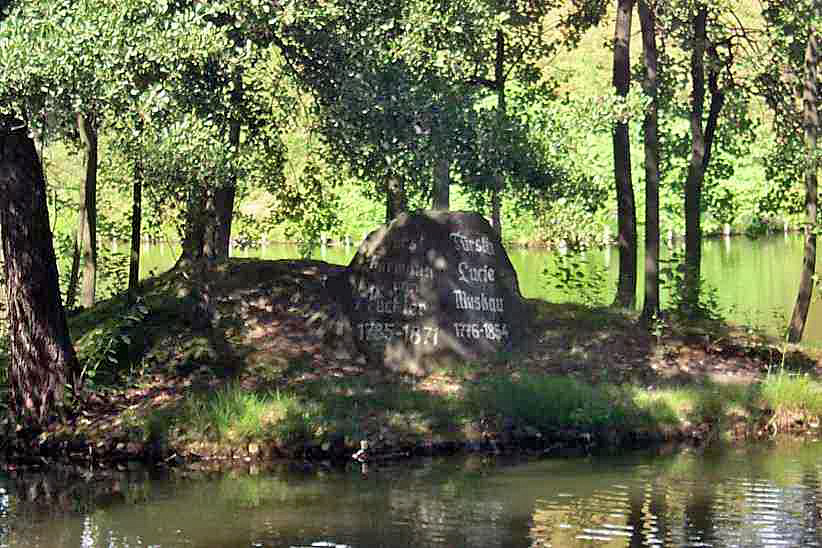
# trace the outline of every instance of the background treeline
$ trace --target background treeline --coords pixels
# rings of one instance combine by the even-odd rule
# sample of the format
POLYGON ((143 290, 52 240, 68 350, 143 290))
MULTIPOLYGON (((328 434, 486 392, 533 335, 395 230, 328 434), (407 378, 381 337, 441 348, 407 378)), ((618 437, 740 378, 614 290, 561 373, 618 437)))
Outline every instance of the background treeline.
MULTIPOLYGON (((85 304, 135 284, 140 240, 173 241, 182 245, 181 262, 227 256, 230 244, 253 246, 265 241, 296 240, 306 251, 322 239, 359 241, 363 234, 400 211, 427 207, 476 209, 487 214, 507 242, 577 248, 617 241, 622 250, 634 248, 645 227, 648 112, 657 112, 658 220, 662 238, 731 231, 755 234, 803 221, 805 152, 801 119, 805 48, 814 21, 812 3, 773 0, 563 1, 496 0, 272 3, 258 0, 130 2, 119 5, 97 0, 4 1, 0 31, 0 104, 5 112, 23 117, 32 129, 45 164, 54 233, 67 305, 85 304), (656 51, 655 91, 648 89, 648 44, 656 51), (99 242, 130 241, 132 246, 113 247, 99 242), (695 142, 702 142, 701 160, 695 163, 695 142)), ((618 304, 631 305, 633 297, 626 271, 637 272, 635 255, 621 268, 618 304)), ((698 286, 698 254, 687 253, 698 286)))

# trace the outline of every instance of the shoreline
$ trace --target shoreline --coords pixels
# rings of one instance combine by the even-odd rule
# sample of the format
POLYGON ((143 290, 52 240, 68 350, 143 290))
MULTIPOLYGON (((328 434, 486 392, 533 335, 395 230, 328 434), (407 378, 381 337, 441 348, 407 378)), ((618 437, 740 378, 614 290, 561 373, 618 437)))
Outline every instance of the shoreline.
POLYGON ((212 461, 246 463, 285 459, 300 462, 349 462, 364 440, 369 443, 369 457, 385 460, 461 452, 492 454, 520 452, 545 456, 631 450, 669 442, 697 445, 768 438, 777 433, 816 435, 822 416, 822 388, 819 359, 812 350, 744 332, 726 324, 679 325, 671 320, 661 335, 640 328, 633 312, 529 300, 536 317, 520 347, 476 363, 462 362, 439 366, 418 378, 369 365, 346 330, 340 308, 323 281, 340 267, 319 261, 233 259, 207 280, 215 307, 214 326, 192 325, 184 300, 177 296, 181 285, 191 283, 183 273, 170 271, 142 283, 144 315, 138 322, 122 323, 130 308, 121 296, 70 317, 73 338, 81 360, 95 359, 101 338, 117 337, 116 363, 104 363, 69 420, 50 425, 46 432, 19 431, 6 420, 0 450, 12 466, 47 466, 56 464, 122 466, 138 461, 162 467, 212 461))

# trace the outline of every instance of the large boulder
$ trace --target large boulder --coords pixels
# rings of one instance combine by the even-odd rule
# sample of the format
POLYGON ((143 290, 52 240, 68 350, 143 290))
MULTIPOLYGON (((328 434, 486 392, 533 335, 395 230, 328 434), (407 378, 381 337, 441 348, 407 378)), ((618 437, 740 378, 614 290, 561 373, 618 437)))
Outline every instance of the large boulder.
POLYGON ((476 359, 493 355, 499 351, 514 346, 522 337, 527 320, 526 308, 520 293, 516 273, 496 233, 482 216, 469 212, 428 212, 401 215, 393 221, 368 235, 338 283, 358 346, 372 361, 384 364, 395 370, 418 374, 425 374, 431 365, 445 358, 476 359))

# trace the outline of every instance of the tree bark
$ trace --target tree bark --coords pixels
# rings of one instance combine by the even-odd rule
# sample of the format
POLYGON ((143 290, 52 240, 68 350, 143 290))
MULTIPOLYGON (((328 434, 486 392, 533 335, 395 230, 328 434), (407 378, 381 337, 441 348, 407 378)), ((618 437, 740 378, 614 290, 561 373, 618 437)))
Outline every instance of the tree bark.
POLYGON ((71 310, 75 306, 79 277, 80 258, 81 252, 80 250, 82 245, 79 241, 80 232, 78 229, 73 236, 72 257, 72 261, 68 285, 66 293, 66 301, 65 308, 71 310))
POLYGON ((406 212, 408 208, 407 203, 407 198, 404 181, 395 175, 390 175, 386 182, 386 224, 395 218, 401 213, 406 212))
MULTIPOLYGON (((619 272, 617 290, 614 306, 633 308, 636 297, 637 255, 637 236, 635 203, 632 183, 629 128, 627 123, 620 122, 615 125, 613 136, 614 168, 618 213, 619 272)), ((631 18, 634 0, 618 0, 614 44, 613 84, 618 94, 624 97, 628 94, 630 83, 630 46, 631 18)))
POLYGON ((450 172, 451 160, 448 155, 445 155, 437 160, 435 168, 434 185, 432 203, 432 209, 437 210, 448 210, 450 207, 450 172))
MULTIPOLYGON (((793 311, 788 333, 788 342, 798 342, 802 339, 814 286, 816 254, 817 204, 818 196, 817 175, 818 161, 816 157, 817 139, 819 128, 819 118, 817 109, 818 93, 817 71, 818 55, 818 42, 815 25, 812 25, 809 31, 805 57, 805 83, 803 97, 803 121, 805 137, 806 155, 805 180, 806 193, 805 204, 806 216, 805 239, 803 265, 797 297, 793 311)), ((814 11, 816 16, 820 16, 820 1, 814 1, 814 11)))
MULTIPOLYGON (((215 190, 214 197, 214 207, 217 222, 214 243, 214 254, 216 258, 226 259, 229 257, 231 232, 236 193, 237 178, 235 173, 226 184, 215 190)), ((239 153, 241 125, 235 110, 240 109, 243 98, 243 90, 242 73, 238 68, 233 75, 234 85, 231 95, 231 102, 235 112, 235 119, 231 120, 229 127, 229 144, 235 156, 235 161, 239 153)))
POLYGON ((8 118, 0 121, 0 222, 4 259, 10 338, 10 366, 8 371, 11 411, 23 420, 43 424, 63 405, 64 390, 67 385, 75 392, 80 388, 80 368, 70 338, 60 294, 56 260, 48 217, 46 190, 42 168, 33 143, 22 123, 8 118))
POLYGON ((706 47, 707 5, 699 4, 694 21, 694 41, 691 56, 692 100, 690 123, 692 141, 690 161, 685 190, 685 208, 686 226, 685 245, 684 302, 687 311, 694 313, 699 305, 699 290, 701 274, 701 214, 700 210, 702 186, 705 170, 704 162, 706 147, 702 124, 705 93, 704 66, 704 58, 706 47))
POLYGON ((655 13, 651 9, 646 0, 640 0, 638 4, 639 17, 643 42, 644 72, 643 88, 646 95, 651 98, 643 123, 645 162, 646 197, 645 212, 645 269, 644 300, 642 316, 643 321, 649 322, 660 312, 659 287, 659 255, 660 237, 659 214, 659 179, 658 94, 658 54, 655 35, 656 29, 655 13))
MULTIPOLYGON (((502 131, 502 126, 505 120, 506 112, 505 81, 504 67, 505 51, 505 41, 503 32, 497 29, 496 36, 495 82, 498 98, 498 123, 499 127, 498 131, 502 131)), ((501 198, 500 194, 504 186, 503 175, 500 165, 495 176, 495 185, 492 190, 491 203, 492 209, 491 213, 492 221, 492 226, 500 237, 502 237, 501 212, 501 198)))
POLYGON ((81 260, 83 275, 81 302, 82 306, 89 308, 94 305, 97 276, 97 237, 96 233, 97 203, 98 140, 97 129, 93 119, 78 112, 77 117, 77 124, 80 136, 84 146, 85 168, 85 179, 82 204, 80 214, 80 225, 78 231, 82 235, 78 242, 81 253, 81 260))
POLYGON ((128 290, 129 299, 132 303, 136 300, 139 287, 139 279, 140 259, 142 204, 143 163, 142 152, 138 150, 135 157, 133 177, 133 186, 131 230, 129 273, 128 290))
POLYGON ((200 218, 205 207, 205 192, 198 186, 194 186, 188 191, 188 196, 181 248, 181 255, 177 265, 178 266, 182 263, 190 263, 198 261, 202 256, 203 243, 205 234, 204 225, 200 218))

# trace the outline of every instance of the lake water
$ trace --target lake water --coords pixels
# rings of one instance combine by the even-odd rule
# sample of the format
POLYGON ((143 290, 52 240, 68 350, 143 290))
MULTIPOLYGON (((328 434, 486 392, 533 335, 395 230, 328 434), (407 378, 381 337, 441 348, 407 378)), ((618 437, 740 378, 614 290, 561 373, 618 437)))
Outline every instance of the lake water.
POLYGON ((705 546, 726 547, 819 546, 822 541, 822 443, 784 447, 753 446, 704 454, 691 451, 522 462, 478 457, 425 460, 366 469, 354 464, 342 469, 295 471, 284 466, 266 471, 251 469, 188 478, 137 471, 114 472, 108 477, 70 483, 57 476, 0 472, 0 547, 200 547, 207 548, 308 546, 319 542, 356 547, 564 547, 705 546))
MULTIPOLYGON (((709 289, 714 293, 719 312, 732 322, 766 330, 772 334, 783 334, 795 301, 802 261, 803 243, 801 234, 791 233, 751 239, 743 236, 723 239, 710 239, 703 242, 703 256, 702 273, 709 289)), ((511 249, 509 253, 518 275, 522 292, 525 296, 558 302, 569 301, 608 304, 613 300, 617 277, 618 253, 614 247, 587 252, 579 257, 587 274, 582 287, 571 290, 555 288, 558 266, 569 258, 555 251, 511 249)), ((142 274, 147 276, 150 271, 159 272, 169 268, 179 255, 179 249, 161 245, 148 248, 143 252, 142 274)), ((252 250, 237 250, 231 255, 272 259, 293 258, 299 256, 295 246, 278 245, 252 250)), ((822 304, 813 302, 805 334, 805 343, 822 346, 822 304)), ((314 258, 345 265, 355 253, 354 247, 331 247, 315 251, 314 258)), ((672 246, 663 245, 663 258, 670 258, 672 251, 683 249, 680 241, 672 246)), ((642 276, 639 276, 638 293, 642 295, 642 276)), ((643 264, 644 256, 640 248, 639 265, 643 264)), ((669 291, 663 289, 663 299, 667 299, 669 291)), ((822 248, 817 264, 822 264, 822 248)))

